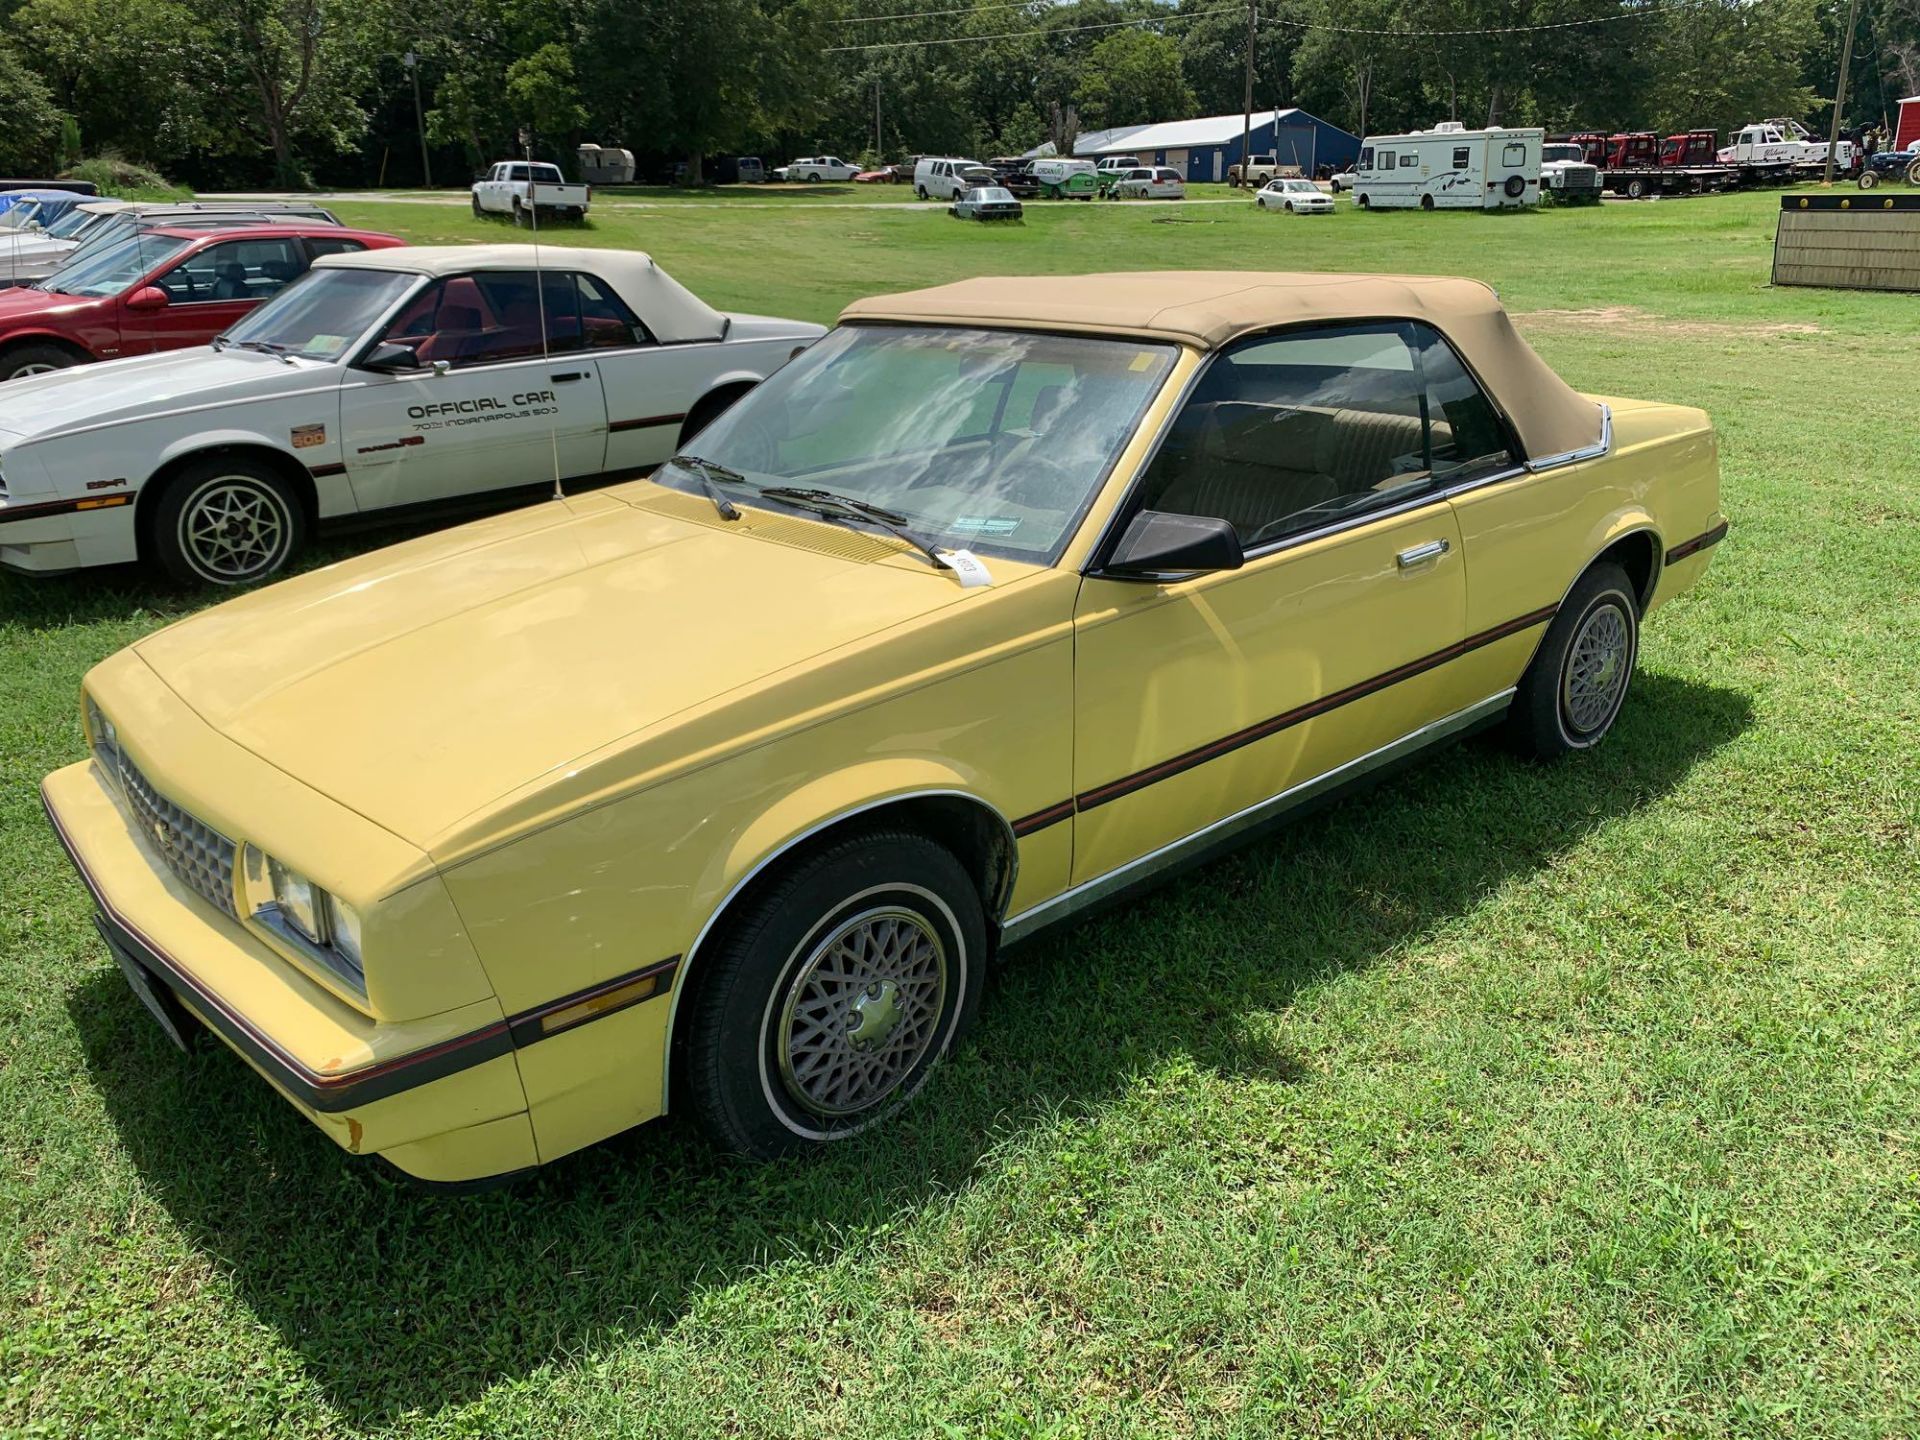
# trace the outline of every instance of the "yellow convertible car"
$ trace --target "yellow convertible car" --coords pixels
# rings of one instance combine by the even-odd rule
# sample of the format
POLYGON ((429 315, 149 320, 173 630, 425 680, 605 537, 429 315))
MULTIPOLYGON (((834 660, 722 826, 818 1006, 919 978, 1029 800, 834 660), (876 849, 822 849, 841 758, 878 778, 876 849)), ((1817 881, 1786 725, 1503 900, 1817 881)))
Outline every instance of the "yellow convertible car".
POLYGON ((747 396, 652 477, 523 509, 316 571, 207 610, 136 643, 88 675, 83 704, 92 757, 46 779, 46 808, 98 904, 100 932, 139 996, 177 1038, 210 1028, 337 1142, 428 1181, 469 1182, 542 1164, 679 1105, 729 1148, 764 1157, 858 1133, 904 1104, 972 1021, 995 952, 1435 742, 1492 724, 1539 757, 1595 746, 1625 702, 1645 616, 1698 580, 1723 534, 1714 429, 1698 409, 1574 393, 1521 340, 1486 286, 1458 279, 1231 273, 1167 273, 972 281, 853 304, 838 327, 747 396))

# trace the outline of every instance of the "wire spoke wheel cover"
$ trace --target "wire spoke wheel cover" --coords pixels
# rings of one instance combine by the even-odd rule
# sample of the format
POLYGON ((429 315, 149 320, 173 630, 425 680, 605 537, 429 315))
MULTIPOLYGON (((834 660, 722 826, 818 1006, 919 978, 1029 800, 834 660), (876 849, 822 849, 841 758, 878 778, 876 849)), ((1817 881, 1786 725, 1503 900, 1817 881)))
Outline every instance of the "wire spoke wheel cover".
POLYGON ((783 994, 775 996, 780 1007, 774 1035, 781 1083, 788 1096, 807 1112, 832 1121, 869 1111, 896 1091, 938 1041, 949 981, 947 946, 926 918, 902 906, 883 906, 859 912, 841 921, 802 958, 783 994))
POLYGON ((1632 667, 1632 640, 1629 620, 1614 602, 1597 605, 1583 620, 1568 649, 1561 680, 1561 706, 1567 725, 1576 735, 1587 736, 1605 728, 1619 708, 1624 697, 1632 667))
POLYGON ((264 575, 283 562, 291 542, 292 518, 282 497, 249 476, 231 475, 211 479, 196 489, 179 512, 176 537, 180 551, 195 571, 215 583, 234 584, 264 575))

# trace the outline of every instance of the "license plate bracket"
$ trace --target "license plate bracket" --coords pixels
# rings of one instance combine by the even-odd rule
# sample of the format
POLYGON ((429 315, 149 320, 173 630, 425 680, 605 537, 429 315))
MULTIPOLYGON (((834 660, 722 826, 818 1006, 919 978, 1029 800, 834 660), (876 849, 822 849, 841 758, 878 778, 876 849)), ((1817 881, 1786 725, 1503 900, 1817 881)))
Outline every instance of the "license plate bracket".
POLYGON ((190 1052, 190 1030, 186 1011, 174 994, 142 964, 109 938, 109 946, 131 990, 171 1043, 183 1053, 190 1052))

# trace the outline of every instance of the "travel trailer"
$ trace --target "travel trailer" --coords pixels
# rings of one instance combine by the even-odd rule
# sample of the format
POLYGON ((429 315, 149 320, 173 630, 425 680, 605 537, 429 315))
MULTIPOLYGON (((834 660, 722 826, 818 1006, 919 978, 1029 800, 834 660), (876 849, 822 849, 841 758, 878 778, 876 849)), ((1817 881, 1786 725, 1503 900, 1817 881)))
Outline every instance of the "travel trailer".
POLYGON ((1351 181, 1356 203, 1360 208, 1506 208, 1538 205, 1540 198, 1540 168, 1544 131, 1538 128, 1469 130, 1456 122, 1443 122, 1431 130, 1366 138, 1351 181))
POLYGON ((623 148, 601 146, 591 143, 579 145, 576 151, 583 181, 589 184, 610 185, 633 184, 636 174, 635 160, 631 151, 623 148))

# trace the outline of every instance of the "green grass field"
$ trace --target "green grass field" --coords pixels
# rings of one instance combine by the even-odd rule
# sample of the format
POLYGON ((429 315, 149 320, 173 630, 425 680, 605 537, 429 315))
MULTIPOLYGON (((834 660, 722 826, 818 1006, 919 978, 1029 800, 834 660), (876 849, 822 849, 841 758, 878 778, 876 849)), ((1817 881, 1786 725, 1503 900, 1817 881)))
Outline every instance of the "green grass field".
MULTIPOLYGON (((41 818, 35 782, 83 753, 74 697, 87 666, 200 600, 118 573, 0 588, 0 1432, 50 1436, 476 1436, 1899 1435, 1920 1432, 1920 445, 1912 364, 1920 298, 1768 288, 1772 195, 1514 215, 1259 216, 1248 206, 1034 205, 1023 228, 968 227, 935 212, 825 208, 608 211, 568 240, 641 247, 718 305, 828 320, 853 296, 981 273, 1196 267, 1461 272, 1491 280, 1549 361, 1582 389, 1702 404, 1721 426, 1729 538, 1700 588, 1656 617, 1623 721, 1600 752, 1546 768, 1471 743, 1250 850, 1015 955, 991 983, 976 1036, 896 1126, 811 1164, 759 1169, 725 1162, 671 1120, 598 1147, 509 1190, 461 1200, 419 1194, 335 1150, 218 1044, 179 1059, 138 1008, 89 926, 87 902, 41 818)), ((510 236, 446 206, 342 205, 348 219, 443 243, 510 236)))

